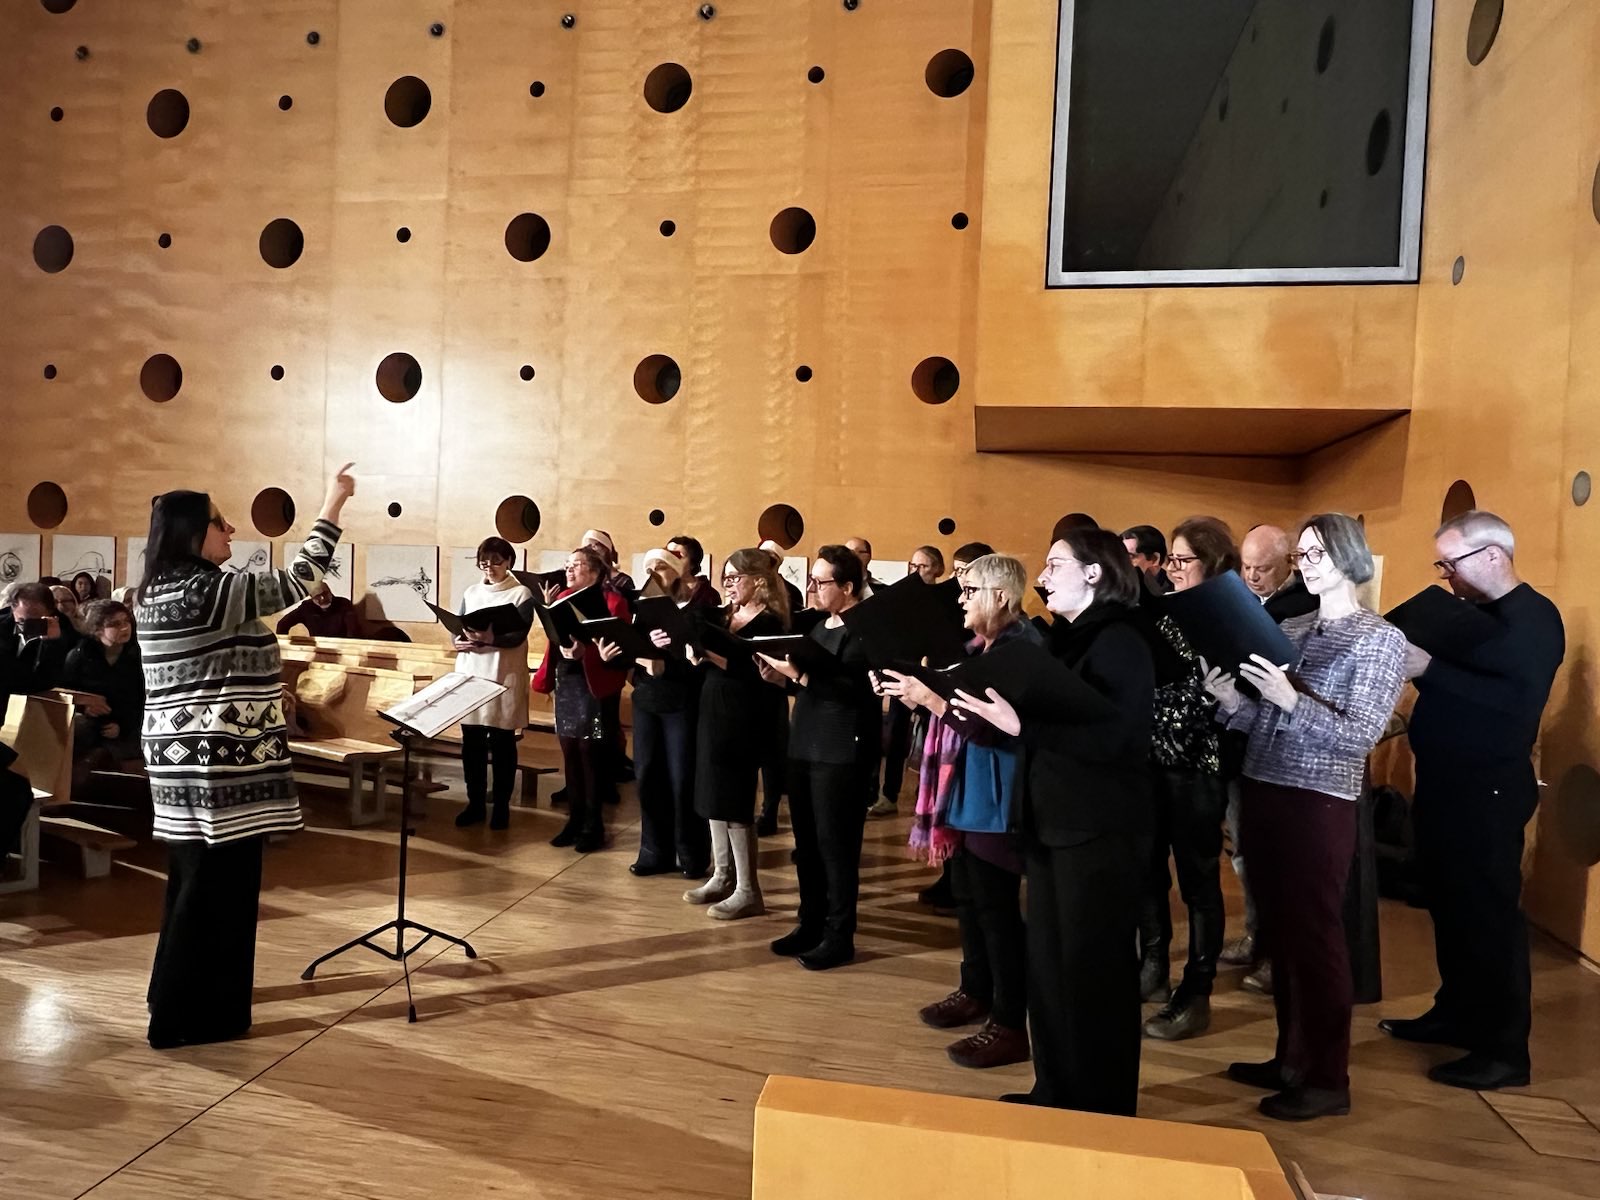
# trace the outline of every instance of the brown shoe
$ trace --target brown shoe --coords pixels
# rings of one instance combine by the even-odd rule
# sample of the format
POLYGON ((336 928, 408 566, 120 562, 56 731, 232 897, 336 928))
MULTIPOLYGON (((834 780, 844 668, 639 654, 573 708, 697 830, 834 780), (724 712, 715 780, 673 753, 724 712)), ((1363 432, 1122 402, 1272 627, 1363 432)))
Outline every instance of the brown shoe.
POLYGON ((1025 1031, 1000 1026, 989 1020, 977 1033, 947 1046, 947 1055, 956 1065, 976 1069, 983 1069, 1026 1062, 1030 1057, 1029 1039, 1025 1031))
POLYGON ((922 1008, 919 1013, 920 1019, 926 1024, 935 1028, 952 1028, 978 1021, 988 1015, 989 1005, 980 1002, 958 988, 940 1001, 922 1008))

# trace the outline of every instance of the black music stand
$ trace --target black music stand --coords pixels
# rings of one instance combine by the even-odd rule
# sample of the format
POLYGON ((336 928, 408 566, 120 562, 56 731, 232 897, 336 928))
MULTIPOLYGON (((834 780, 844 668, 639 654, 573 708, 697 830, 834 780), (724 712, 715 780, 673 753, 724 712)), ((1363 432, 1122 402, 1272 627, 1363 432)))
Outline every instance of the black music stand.
POLYGON ((417 731, 396 721, 397 726, 389 735, 402 746, 401 804, 396 918, 385 923, 317 958, 302 973, 302 980, 313 980, 316 968, 327 961, 357 947, 364 947, 402 965, 408 1000, 408 1022, 415 1024, 417 1017, 411 990, 408 959, 430 940, 436 938, 461 947, 468 959, 476 959, 476 951, 466 940, 408 919, 405 912, 408 842, 414 831, 410 826, 409 802, 411 779, 410 761, 413 741, 422 735, 417 731), (395 934, 395 950, 390 950, 374 940, 392 930, 395 934), (405 945, 405 933, 409 928, 424 935, 409 947, 405 945))

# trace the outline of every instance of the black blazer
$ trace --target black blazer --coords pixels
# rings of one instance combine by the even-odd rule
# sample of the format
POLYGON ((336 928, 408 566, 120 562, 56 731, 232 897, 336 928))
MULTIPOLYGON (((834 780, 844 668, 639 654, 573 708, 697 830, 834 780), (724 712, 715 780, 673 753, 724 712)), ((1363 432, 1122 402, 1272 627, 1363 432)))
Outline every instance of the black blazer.
POLYGON ((1286 583, 1263 603, 1263 608, 1279 624, 1289 618, 1304 615, 1317 610, 1320 602, 1317 597, 1308 592, 1299 573, 1294 572, 1286 583))
POLYGON ((1025 722, 1022 733, 1028 755, 1023 830, 1029 837, 1046 846, 1072 846, 1109 833, 1146 834, 1154 827, 1149 761, 1155 680, 1150 647, 1131 610, 1117 603, 1096 604, 1069 623, 1057 618, 1049 650, 1116 706, 1115 716, 1089 724, 1025 722))

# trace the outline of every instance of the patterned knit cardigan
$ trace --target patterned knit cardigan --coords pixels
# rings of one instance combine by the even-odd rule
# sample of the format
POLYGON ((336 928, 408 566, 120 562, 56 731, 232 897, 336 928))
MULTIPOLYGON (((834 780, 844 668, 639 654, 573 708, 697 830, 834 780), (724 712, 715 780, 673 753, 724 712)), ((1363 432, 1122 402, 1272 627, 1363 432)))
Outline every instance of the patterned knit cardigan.
POLYGON ((286 569, 257 573, 230 573, 197 558, 155 580, 135 610, 147 692, 142 744, 152 790, 155 836, 164 840, 218 843, 303 827, 288 751, 282 701, 281 662, 277 642, 260 617, 297 605, 323 576, 342 531, 328 521, 318 519, 298 556, 286 569))

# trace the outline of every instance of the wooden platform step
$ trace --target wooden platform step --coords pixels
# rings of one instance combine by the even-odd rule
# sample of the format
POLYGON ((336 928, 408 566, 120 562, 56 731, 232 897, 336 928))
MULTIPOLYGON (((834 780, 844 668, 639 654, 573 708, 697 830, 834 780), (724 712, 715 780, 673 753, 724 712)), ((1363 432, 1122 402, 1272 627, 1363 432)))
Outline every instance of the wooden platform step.
POLYGON ((84 878, 99 878, 109 875, 113 854, 134 848, 137 844, 133 839, 70 817, 42 815, 40 819, 40 838, 42 847, 68 848, 79 853, 84 878))

